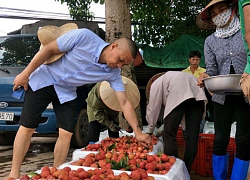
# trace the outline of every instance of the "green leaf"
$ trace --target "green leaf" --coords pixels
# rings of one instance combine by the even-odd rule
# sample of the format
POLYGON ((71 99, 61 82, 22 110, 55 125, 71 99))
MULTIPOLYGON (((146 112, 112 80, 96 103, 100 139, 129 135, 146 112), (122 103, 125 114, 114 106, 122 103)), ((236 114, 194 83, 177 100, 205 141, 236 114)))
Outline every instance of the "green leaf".
POLYGON ((111 150, 116 148, 116 143, 114 143, 108 147, 108 150, 111 151, 111 150))

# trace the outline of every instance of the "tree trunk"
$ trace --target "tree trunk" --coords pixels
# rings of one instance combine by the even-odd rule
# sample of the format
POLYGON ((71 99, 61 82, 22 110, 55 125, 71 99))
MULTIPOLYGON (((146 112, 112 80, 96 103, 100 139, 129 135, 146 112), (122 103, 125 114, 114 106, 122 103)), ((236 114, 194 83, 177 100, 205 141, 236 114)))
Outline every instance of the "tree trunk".
MULTIPOLYGON (((117 39, 122 37, 126 37, 131 38, 131 28, 130 7, 130 1, 128 0, 105 0, 105 8, 106 30, 106 41, 110 43, 114 42, 117 39)), ((122 75, 129 78, 135 82, 137 85, 133 64, 129 64, 131 65, 125 66, 121 69, 121 75, 122 75)), ((139 124, 142 129, 142 121, 140 105, 135 109, 139 124)), ((123 121, 125 120, 120 116, 120 123, 121 127, 126 129, 128 126, 127 121, 123 121)))

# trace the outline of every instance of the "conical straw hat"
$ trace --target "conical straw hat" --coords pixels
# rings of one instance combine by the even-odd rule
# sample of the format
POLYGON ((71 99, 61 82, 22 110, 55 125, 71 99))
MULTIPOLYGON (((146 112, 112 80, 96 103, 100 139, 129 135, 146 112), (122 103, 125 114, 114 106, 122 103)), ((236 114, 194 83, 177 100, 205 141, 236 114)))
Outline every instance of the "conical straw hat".
MULTIPOLYGON (((107 81, 103 81, 100 86, 99 92, 100 94, 100 96, 105 105, 109 107, 111 109, 120 112, 122 112, 119 102, 114 90, 110 87, 110 85, 107 81)), ((126 77, 122 76, 122 79, 124 84, 125 92, 127 96, 133 107, 134 108, 135 108, 139 105, 140 99, 140 94, 139 90, 137 86, 133 81, 126 77)))
MULTIPOLYGON (((74 29, 78 29, 78 26, 74 23, 68 23, 59 27, 50 25, 46 26, 44 26, 38 30, 37 35, 38 33, 38 38, 41 43, 40 49, 41 49, 46 45, 55 40, 62 35, 74 29)), ((46 61, 45 64, 48 64, 53 62, 57 60, 62 57, 65 53, 66 52, 61 52, 63 53, 54 54, 49 57, 46 61)))

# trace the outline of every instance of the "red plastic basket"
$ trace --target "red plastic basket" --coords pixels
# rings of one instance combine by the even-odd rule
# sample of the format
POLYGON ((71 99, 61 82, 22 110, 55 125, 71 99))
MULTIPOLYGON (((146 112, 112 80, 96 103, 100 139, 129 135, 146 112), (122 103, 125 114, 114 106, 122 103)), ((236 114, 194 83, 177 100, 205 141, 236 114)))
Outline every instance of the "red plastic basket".
MULTIPOLYGON (((193 163, 192 168, 196 174, 203 176, 213 176, 212 169, 212 154, 213 148, 214 134, 200 134, 199 137, 198 145, 198 149, 196 157, 193 163)), ((227 151, 229 155, 228 175, 229 177, 231 173, 234 160, 234 156, 236 148, 235 147, 235 140, 234 138, 230 138, 230 141, 228 146, 227 151)))
POLYGON ((177 145, 180 146, 181 146, 185 145, 185 142, 183 134, 182 128, 183 127, 179 126, 176 137, 177 145))

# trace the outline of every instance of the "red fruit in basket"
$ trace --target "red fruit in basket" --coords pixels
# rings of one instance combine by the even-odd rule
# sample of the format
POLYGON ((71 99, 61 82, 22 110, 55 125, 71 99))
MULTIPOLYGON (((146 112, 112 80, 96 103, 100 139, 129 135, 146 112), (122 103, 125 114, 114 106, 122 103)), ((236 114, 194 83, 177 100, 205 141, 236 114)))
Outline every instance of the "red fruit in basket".
POLYGON ((169 163, 170 161, 173 165, 176 161, 176 158, 174 157, 169 157, 169 163))
POLYGON ((77 170, 72 170, 69 172, 69 176, 72 177, 78 177, 79 173, 78 174, 77 170))
POLYGON ((23 175, 18 179, 21 180, 30 180, 29 176, 27 175, 23 175))
POLYGON ((71 171, 71 168, 67 166, 62 169, 62 170, 68 173, 71 171))
POLYGON ((138 169, 136 165, 132 164, 130 166, 129 164, 129 169, 132 171, 136 170, 137 169, 138 169))
POLYGON ((128 164, 131 165, 136 165, 137 163, 136 159, 132 159, 128 161, 128 164))
POLYGON ((100 148, 100 144, 93 144, 94 148, 98 150, 100 148))
POLYGON ((90 165, 94 163, 93 158, 89 156, 86 156, 85 160, 82 165, 85 166, 90 167, 90 165))
POLYGON ((95 163, 93 163, 88 167, 99 168, 99 165, 98 164, 94 162, 95 163))
MULTIPOLYGON (((73 161, 75 162, 72 162, 69 164, 77 166, 82 166, 80 165, 84 164, 78 161, 73 161)), ((83 160, 83 162, 84 162, 84 161, 83 160)))
POLYGON ((112 167, 111 163, 107 163, 106 166, 106 168, 111 169, 111 165, 112 167))
POLYGON ((145 161, 141 161, 139 164, 139 167, 143 169, 145 169, 146 163, 145 161))
POLYGON ((41 168, 41 172, 46 171, 50 171, 50 167, 49 166, 45 166, 41 168))
POLYGON ((80 179, 87 179, 89 176, 88 172, 86 171, 82 171, 78 174, 80 179))
POLYGON ((169 160, 169 156, 165 154, 161 154, 161 159, 163 162, 167 162, 169 160))
POLYGON ((147 163, 145 167, 148 171, 149 170, 155 171, 156 167, 156 165, 155 164, 151 162, 152 163, 147 163))
POLYGON ((156 165, 156 169, 159 171, 161 171, 165 169, 165 168, 164 164, 159 163, 157 164, 156 165))
MULTIPOLYGON (((48 175, 46 179, 51 179, 52 180, 56 178, 52 175, 48 175)), ((42 180, 40 178, 37 180, 42 180)))
POLYGON ((141 153, 139 157, 142 159, 146 159, 147 158, 147 154, 145 153, 141 153))
POLYGON ((136 170, 131 172, 130 177, 134 180, 140 180, 141 179, 141 175, 139 171, 140 170, 136 170))
POLYGON ((112 158, 112 153, 110 152, 108 152, 105 154, 105 158, 110 159, 112 158))
POLYGON ((149 163, 155 161, 155 156, 151 155, 147 155, 147 162, 149 163))
POLYGON ((80 180, 80 178, 78 177, 74 177, 70 178, 70 180, 80 180))
POLYGON ((171 168, 172 164, 171 162, 165 162, 164 164, 165 170, 169 170, 171 168))
POLYGON ((40 175, 36 174, 34 175, 33 175, 31 179, 34 180, 38 180, 42 177, 40 175))
POLYGON ((144 179, 148 177, 148 175, 145 169, 143 169, 139 168, 138 170, 141 176, 141 179, 144 179))
POLYGON ((51 175, 52 174, 58 170, 56 167, 51 167, 50 170, 51 175))
POLYGON ((90 179, 93 180, 101 180, 101 177, 98 175, 93 175, 93 177, 92 175, 90 179))
POLYGON ((50 171, 47 170, 46 172, 45 170, 41 172, 40 176, 43 178, 47 178, 47 176, 49 176, 51 174, 50 171))
POLYGON ((135 155, 134 153, 129 153, 128 155, 128 159, 134 159, 135 155))
POLYGON ((107 163, 105 159, 100 160, 98 162, 100 168, 101 166, 101 168, 106 166, 107 163))
POLYGON ((96 154, 95 158, 96 160, 100 160, 105 159, 105 155, 100 153, 96 154))
POLYGON ((64 175, 60 175, 58 178, 58 179, 63 180, 70 180, 70 177, 66 174, 62 174, 64 175))

